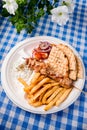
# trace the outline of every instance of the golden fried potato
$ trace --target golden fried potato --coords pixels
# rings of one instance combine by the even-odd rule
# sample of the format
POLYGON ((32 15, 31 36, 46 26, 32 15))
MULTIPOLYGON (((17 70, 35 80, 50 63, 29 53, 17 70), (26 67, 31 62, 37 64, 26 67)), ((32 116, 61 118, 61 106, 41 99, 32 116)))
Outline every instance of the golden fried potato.
POLYGON ((57 94, 63 90, 63 88, 62 87, 58 88, 47 100, 47 103, 49 103, 55 98, 57 94))
POLYGON ((34 85, 35 81, 36 83, 38 79, 41 74, 39 73, 34 72, 33 75, 33 76, 30 82, 32 84, 33 83, 34 85))
POLYGON ((57 106, 58 106, 67 98, 70 93, 72 89, 72 87, 67 89, 66 89, 61 97, 57 100, 56 105, 57 106))
POLYGON ((35 106, 33 107, 38 107, 42 105, 42 102, 39 101, 33 102, 28 101, 30 105, 35 106))
POLYGON ((37 84, 38 80, 39 79, 41 74, 39 73, 34 72, 32 77, 30 81, 29 87, 29 91, 30 90, 37 84))
POLYGON ((35 93, 36 91, 46 83, 50 80, 49 79, 48 77, 46 78, 45 78, 33 87, 31 91, 31 94, 35 93))
POLYGON ((58 83, 53 83, 51 84, 47 84, 42 87, 44 88, 42 88, 35 93, 32 99, 32 100, 36 100, 42 93, 47 92, 45 91, 53 86, 58 85, 58 83))
POLYGON ((27 99, 29 104, 35 107, 38 107, 42 105, 46 105, 44 109, 46 111, 53 107, 54 105, 57 106, 59 105, 67 98, 73 87, 68 88, 70 89, 63 87, 61 87, 59 83, 52 79, 40 74, 41 73, 34 73, 34 75, 33 75, 29 85, 25 82, 27 81, 23 81, 25 80, 19 77, 18 80, 20 83, 24 85, 24 90, 26 95, 26 99, 27 99))
POLYGON ((47 98, 48 98, 57 90, 59 86, 53 86, 53 88, 52 88, 45 93, 42 99, 42 103, 45 104, 47 103, 47 98))
POLYGON ((52 102, 50 102, 45 106, 44 110, 46 111, 53 107, 58 99, 60 98, 58 97, 62 97, 61 96, 64 92, 66 89, 67 88, 63 88, 62 91, 61 91, 58 93, 57 94, 51 101, 52 102))
POLYGON ((25 80, 24 82, 24 79, 20 77, 19 76, 18 81, 23 85, 25 86, 23 87, 29 87, 29 86, 26 82, 25 80))

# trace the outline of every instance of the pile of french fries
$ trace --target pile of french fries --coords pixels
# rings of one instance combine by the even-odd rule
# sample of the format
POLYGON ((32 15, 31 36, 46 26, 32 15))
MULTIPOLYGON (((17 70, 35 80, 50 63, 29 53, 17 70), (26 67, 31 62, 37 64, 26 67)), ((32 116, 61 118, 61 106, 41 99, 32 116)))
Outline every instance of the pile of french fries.
POLYGON ((33 107, 38 107, 42 105, 45 105, 44 110, 46 111, 50 109, 54 106, 58 106, 63 102, 64 102, 66 98, 67 98, 70 93, 72 89, 72 87, 68 88, 61 87, 61 85, 57 82, 54 80, 50 78, 40 74, 41 73, 34 73, 31 80, 29 84, 28 84, 20 77, 19 76, 18 81, 24 85, 24 91, 26 95, 28 101, 30 105, 35 106, 33 107))

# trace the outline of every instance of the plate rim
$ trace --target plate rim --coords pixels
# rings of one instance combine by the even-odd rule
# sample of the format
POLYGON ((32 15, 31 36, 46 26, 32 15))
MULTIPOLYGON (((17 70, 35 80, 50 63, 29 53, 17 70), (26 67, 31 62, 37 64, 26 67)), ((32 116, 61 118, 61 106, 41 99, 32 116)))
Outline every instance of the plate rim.
MULTIPOLYGON (((17 48, 19 48, 25 43, 36 39, 37 41, 39 37, 41 41, 41 39, 46 39, 47 39, 47 40, 52 38, 53 39, 57 41, 58 41, 58 40, 62 42, 62 43, 67 45, 77 53, 82 63, 84 73, 82 74, 84 74, 83 85, 82 90, 84 88, 85 80, 85 67, 82 59, 80 55, 75 48, 66 41, 64 41, 58 38, 50 36, 37 36, 33 37, 27 38, 26 39, 17 43, 9 52, 5 58, 2 64, 1 70, 1 83, 4 90, 9 99, 17 106, 22 109, 26 111, 38 114, 49 114, 61 111, 68 107, 74 103, 80 95, 81 93, 80 91, 79 93, 75 99, 74 101, 73 99, 71 103, 68 103, 67 107, 66 106, 62 108, 62 110, 47 111, 37 112, 38 111, 33 111, 29 109, 26 109, 22 106, 21 105, 19 106, 14 99, 12 99, 10 94, 8 94, 4 86, 6 86, 6 83, 5 85, 3 79, 2 81, 4 74, 2 72, 5 68, 4 65, 6 66, 6 64, 8 61, 8 60, 14 51, 16 51, 17 48)), ((31 43, 32 42, 28 43, 30 46, 31 43)))

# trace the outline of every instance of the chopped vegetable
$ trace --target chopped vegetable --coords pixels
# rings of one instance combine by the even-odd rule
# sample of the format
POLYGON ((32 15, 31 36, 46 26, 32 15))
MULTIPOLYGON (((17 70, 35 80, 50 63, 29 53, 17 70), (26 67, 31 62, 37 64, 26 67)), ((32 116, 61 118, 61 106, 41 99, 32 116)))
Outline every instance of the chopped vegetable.
POLYGON ((49 42, 45 41, 46 42, 40 42, 39 46, 38 47, 34 49, 32 53, 33 53, 33 58, 37 59, 38 60, 42 59, 40 60, 47 59, 52 48, 52 46, 49 42))
POLYGON ((50 43, 48 42, 41 42, 39 46, 41 50, 48 49, 50 45, 50 43))

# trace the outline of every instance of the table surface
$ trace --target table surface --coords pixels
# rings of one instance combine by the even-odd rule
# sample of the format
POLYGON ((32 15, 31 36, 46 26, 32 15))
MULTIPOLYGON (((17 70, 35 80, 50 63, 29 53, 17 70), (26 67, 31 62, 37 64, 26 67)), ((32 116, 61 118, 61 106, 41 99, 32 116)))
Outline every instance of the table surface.
MULTIPOLYGON (((5 17, 0 16, 0 69, 1 67, 4 59, 10 50, 19 42, 27 38, 37 36, 52 36, 63 40, 67 42, 71 45, 78 51, 82 58, 86 69, 86 79, 83 91, 87 91, 87 1, 85 0, 80 0, 82 1, 77 0, 76 2, 75 0, 75 9, 71 16, 70 17, 69 22, 64 26, 60 26, 56 24, 51 21, 51 17, 46 15, 38 21, 38 26, 33 30, 31 34, 27 34, 24 30, 19 34, 17 32, 14 26, 10 23, 8 18, 3 18, 5 17)), ((32 130, 36 129, 41 130, 68 130, 87 130, 87 95, 85 95, 81 93, 77 100, 70 106, 62 111, 51 114, 45 115, 34 114, 29 112, 27 112, 18 107, 14 104, 13 104, 4 91, 0 80, 0 130, 14 130, 12 129, 21 130, 27 130, 25 129, 32 130)))

